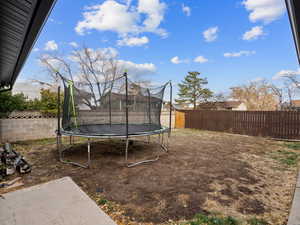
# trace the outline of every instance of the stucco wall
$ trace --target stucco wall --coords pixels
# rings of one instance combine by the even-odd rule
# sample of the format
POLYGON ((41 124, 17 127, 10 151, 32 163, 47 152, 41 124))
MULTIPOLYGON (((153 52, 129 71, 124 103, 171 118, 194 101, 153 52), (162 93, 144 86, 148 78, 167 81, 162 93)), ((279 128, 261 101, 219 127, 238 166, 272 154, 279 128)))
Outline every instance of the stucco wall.
MULTIPOLYGON (((31 119, 0 119, 0 143, 7 142, 7 141, 11 142, 25 140, 31 140, 38 139, 55 137, 55 131, 57 128, 57 118, 33 118, 31 119)), ((168 126, 169 122, 169 112, 162 112, 161 118, 161 122, 163 126, 168 126)), ((172 121, 172 127, 174 127, 175 121, 175 116, 173 112, 172 121)))
POLYGON ((9 142, 24 140, 29 140, 45 138, 55 137, 55 132, 57 125, 57 120, 54 118, 37 118, 33 119, 0 119, 0 142, 11 141, 9 142))

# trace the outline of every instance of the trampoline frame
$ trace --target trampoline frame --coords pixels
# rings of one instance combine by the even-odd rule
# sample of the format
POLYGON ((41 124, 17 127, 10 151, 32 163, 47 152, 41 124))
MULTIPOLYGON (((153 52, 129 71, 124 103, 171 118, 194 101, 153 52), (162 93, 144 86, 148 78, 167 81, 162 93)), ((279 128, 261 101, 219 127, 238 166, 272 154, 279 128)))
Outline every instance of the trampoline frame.
MULTIPOLYGON (((160 145, 160 149, 164 152, 169 152, 169 138, 171 137, 172 117, 172 84, 170 80, 165 86, 169 85, 170 93, 169 122, 169 127, 165 127, 161 126, 161 129, 151 131, 143 132, 138 132, 133 134, 129 134, 128 114, 129 114, 128 110, 129 106, 128 101, 128 76, 126 71, 123 76, 125 77, 126 93, 126 134, 124 135, 103 134, 99 135, 95 135, 77 134, 72 132, 66 131, 61 128, 61 112, 60 108, 61 102, 60 98, 61 86, 58 87, 58 95, 57 102, 58 100, 57 121, 57 126, 58 128, 56 132, 57 138, 57 149, 59 154, 59 158, 60 162, 77 166, 84 168, 90 168, 91 164, 91 138, 110 139, 115 138, 122 139, 126 139, 125 154, 125 163, 128 168, 133 167, 141 164, 153 162, 159 160, 159 155, 152 159, 145 160, 134 162, 128 162, 128 154, 129 142, 131 138, 136 137, 147 137, 147 142, 150 143, 150 136, 154 135, 158 135, 158 144, 160 145), (64 159, 64 152, 68 150, 68 148, 63 149, 62 140, 62 136, 70 136, 70 144, 73 144, 73 137, 82 137, 87 138, 87 163, 83 164, 64 159), (167 139, 163 139, 165 134, 167 134, 167 139)), ((62 78, 64 77, 58 72, 56 73, 62 78)))

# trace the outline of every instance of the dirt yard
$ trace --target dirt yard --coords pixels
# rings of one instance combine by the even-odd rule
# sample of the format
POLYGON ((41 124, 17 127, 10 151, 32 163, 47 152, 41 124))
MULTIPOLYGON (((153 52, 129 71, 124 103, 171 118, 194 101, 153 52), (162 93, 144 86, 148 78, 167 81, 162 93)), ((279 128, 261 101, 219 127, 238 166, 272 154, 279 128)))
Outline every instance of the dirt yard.
MULTIPOLYGON (((46 140, 22 142, 14 144, 16 150, 24 154, 33 167, 31 173, 23 176, 24 186, 30 186, 65 176, 70 176, 90 196, 116 221, 120 224, 180 224, 193 218, 196 213, 208 214, 216 212, 226 216, 230 215, 240 220, 246 220, 252 217, 262 218, 270 224, 275 225, 281 225, 286 224, 296 180, 297 167, 298 151, 287 147, 286 143, 268 140, 264 138, 252 137, 214 132, 187 130, 177 130, 172 134, 169 153, 160 153, 160 161, 127 169, 124 165, 124 141, 113 140, 99 141, 92 144, 92 169, 84 169, 60 163, 56 149, 55 140, 46 140)), ((145 159, 161 152, 157 144, 134 141, 130 148, 130 160, 145 159)), ((82 140, 76 139, 77 143, 65 156, 82 162, 86 157, 86 145, 80 144, 82 140)), ((158 137, 152 137, 152 142, 156 141, 158 137)))

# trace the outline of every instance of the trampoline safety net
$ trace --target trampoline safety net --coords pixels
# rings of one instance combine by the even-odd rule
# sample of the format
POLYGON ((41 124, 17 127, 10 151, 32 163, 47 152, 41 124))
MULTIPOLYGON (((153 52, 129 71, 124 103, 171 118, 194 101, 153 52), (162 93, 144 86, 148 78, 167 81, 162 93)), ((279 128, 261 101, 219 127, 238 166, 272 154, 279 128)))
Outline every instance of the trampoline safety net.
POLYGON ((62 113, 62 128, 64 132, 70 133, 75 135, 98 136, 120 136, 139 135, 156 131, 162 129, 160 118, 164 94, 167 84, 156 88, 144 87, 138 83, 130 81, 125 73, 122 77, 109 81, 93 83, 86 79, 84 82, 80 82, 72 81, 62 77, 64 88, 64 97, 62 113))

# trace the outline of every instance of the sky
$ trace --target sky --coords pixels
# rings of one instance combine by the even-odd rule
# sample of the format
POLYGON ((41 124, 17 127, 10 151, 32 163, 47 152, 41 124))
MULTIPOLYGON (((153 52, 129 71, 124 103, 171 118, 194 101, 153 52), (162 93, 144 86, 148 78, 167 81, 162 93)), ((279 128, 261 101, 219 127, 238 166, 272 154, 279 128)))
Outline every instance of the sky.
POLYGON ((243 84, 263 78, 279 84, 281 81, 280 77, 287 73, 300 74, 293 40, 284 0, 229 0, 223 1, 199 0, 63 0, 58 0, 33 49, 19 77, 19 82, 33 79, 48 80, 47 75, 37 58, 44 54, 56 54, 67 57, 76 47, 85 46, 94 49, 110 49, 116 53, 119 60, 125 64, 132 73, 143 74, 155 83, 160 84, 172 80, 176 97, 177 85, 189 71, 199 71, 203 77, 208 79, 208 87, 216 93, 227 92, 230 87, 243 84))

